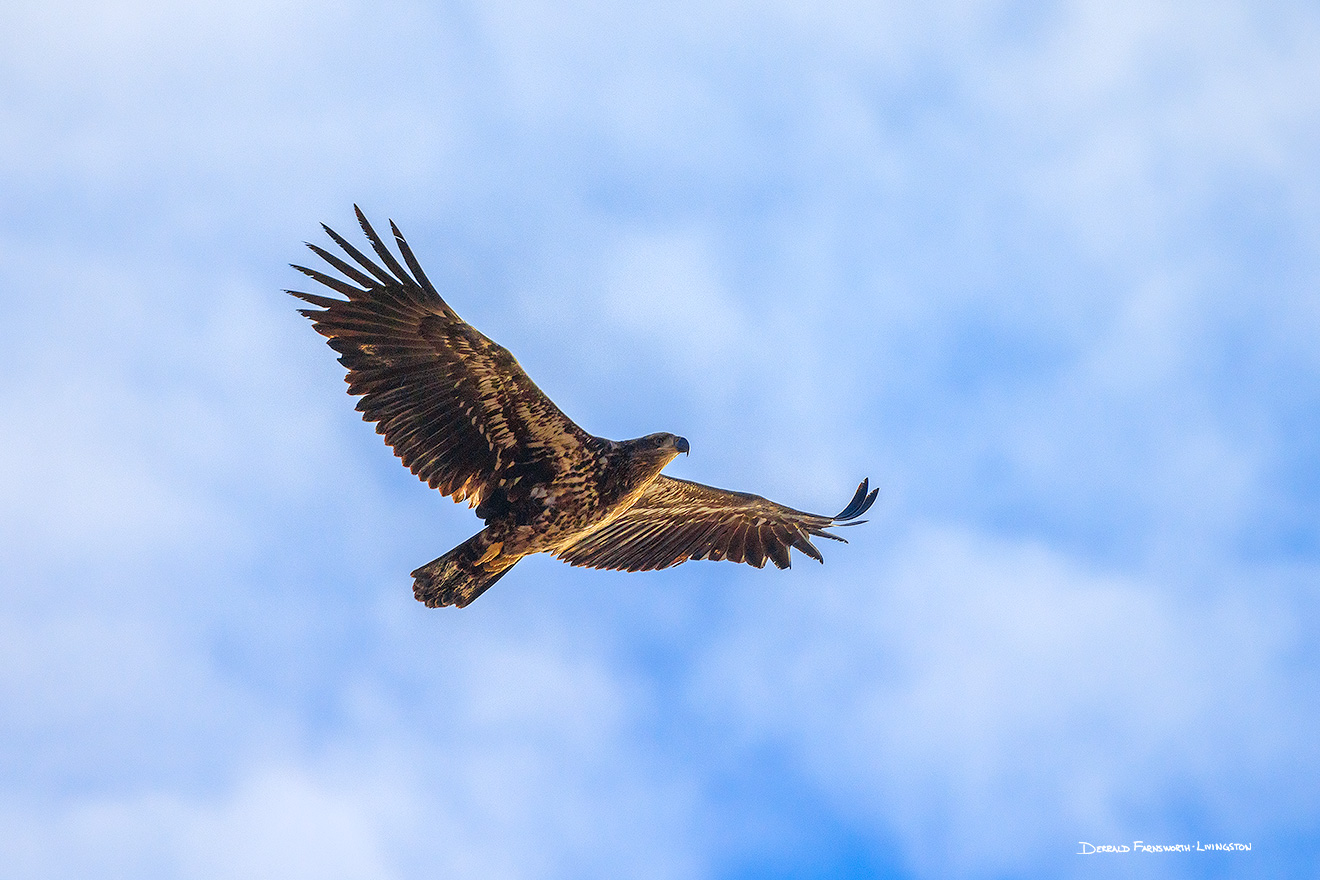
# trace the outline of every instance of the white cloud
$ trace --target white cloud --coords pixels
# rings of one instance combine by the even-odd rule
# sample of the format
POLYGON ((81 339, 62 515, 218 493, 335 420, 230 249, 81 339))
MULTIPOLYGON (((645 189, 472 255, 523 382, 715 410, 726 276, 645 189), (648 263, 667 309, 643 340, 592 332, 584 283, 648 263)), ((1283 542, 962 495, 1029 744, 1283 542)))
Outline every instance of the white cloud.
POLYGON ((1030 194, 1109 260, 1158 260, 1160 249, 1187 250, 1177 237, 1198 229, 1197 218, 1229 184, 1252 176, 1281 183, 1293 194, 1284 203, 1299 211, 1317 187, 1313 155, 1320 111, 1320 74, 1309 51, 1320 31, 1320 20, 1302 6, 1264 7, 1217 2, 1192 8, 1173 4, 1131 3, 1120 5, 1066 4, 1047 37, 1024 51, 1000 57, 992 75, 981 80, 978 97, 1022 129, 1016 140, 1042 151, 1026 177, 1030 194))
POLYGON ((1304 698, 1307 672, 1289 660, 1303 635, 1286 624, 1296 609, 1285 599, 1268 599, 1269 573, 1245 571, 1228 591, 1208 586, 1197 599, 1158 583, 1087 571, 1041 547, 998 542, 947 529, 918 529, 904 536, 889 558, 873 569, 857 558, 841 559, 815 601, 751 609, 740 634, 721 644, 705 686, 712 712, 729 715, 752 742, 780 742, 846 813, 900 835, 908 863, 922 876, 984 876, 1059 869, 1077 840, 1127 840, 1189 830, 1164 810, 1188 796, 1204 808, 1200 835, 1260 833, 1270 822, 1313 808, 1320 763, 1307 743, 1315 712, 1304 698), (1266 778, 1278 797, 1272 805, 1242 804, 1266 778), (1237 591, 1251 581, 1261 598, 1249 600, 1237 591))
MULTIPOLYGON (((695 876, 703 841, 690 782, 646 753, 634 734, 644 709, 633 686, 592 650, 539 635, 516 643, 496 632, 478 637, 451 630, 459 639, 430 651, 406 632, 393 632, 409 646, 397 658, 407 669, 363 669, 344 696, 352 725, 303 734, 324 745, 298 751, 294 735, 236 755, 233 741, 207 740, 223 769, 219 785, 142 778, 71 798, 39 792, 9 793, 0 805, 9 832, 0 843, 0 854, 14 877, 168 876, 200 879, 261 876, 369 878, 432 876, 513 878, 695 876)), ((130 699, 111 700, 118 711, 148 700, 171 716, 189 702, 215 699, 218 683, 201 681, 194 696, 135 675, 120 664, 116 674, 130 699)), ((230 703, 239 713, 225 720, 243 739, 272 706, 230 703)), ((185 653, 159 657, 156 672, 189 662, 185 653)), ((143 732, 159 746, 176 747, 169 734, 143 732)), ((122 760, 124 750, 110 739, 105 760, 122 760)))
POLYGON ((665 347, 663 369, 677 371, 689 382, 698 383, 699 393, 726 402, 732 389, 729 384, 741 380, 756 339, 760 318, 734 300, 720 276, 700 235, 682 233, 640 238, 621 243, 606 272, 604 309, 611 323, 630 336, 660 340, 665 347))
POLYGON ((153 793, 114 800, 90 799, 62 812, 33 821, 32 815, 8 810, 11 841, 4 855, 13 877, 164 876, 202 880, 272 876, 345 880, 373 880, 401 876, 390 868, 381 846, 378 811, 380 792, 343 790, 286 768, 257 771, 218 801, 185 800, 174 794, 153 793))

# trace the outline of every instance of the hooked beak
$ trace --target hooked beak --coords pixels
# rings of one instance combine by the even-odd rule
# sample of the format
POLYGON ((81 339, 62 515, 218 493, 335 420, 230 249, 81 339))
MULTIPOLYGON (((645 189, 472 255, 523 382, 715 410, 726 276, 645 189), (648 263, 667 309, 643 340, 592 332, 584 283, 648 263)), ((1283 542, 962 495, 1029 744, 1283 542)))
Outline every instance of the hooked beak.
POLYGON ((685 438, 679 437, 674 442, 674 447, 677 451, 685 454, 689 454, 690 447, 688 442, 685 438))

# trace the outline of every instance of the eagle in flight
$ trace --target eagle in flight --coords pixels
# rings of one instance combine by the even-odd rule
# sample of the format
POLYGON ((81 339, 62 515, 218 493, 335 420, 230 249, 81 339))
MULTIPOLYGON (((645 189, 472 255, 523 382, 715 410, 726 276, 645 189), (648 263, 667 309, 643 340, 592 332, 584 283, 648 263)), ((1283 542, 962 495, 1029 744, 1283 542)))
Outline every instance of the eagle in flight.
POLYGON ((767 559, 780 568, 790 567, 790 547, 823 562, 812 536, 844 541, 826 527, 856 524, 877 496, 864 479, 850 503, 835 517, 805 513, 752 494, 729 491, 663 475, 661 471, 676 455, 690 451, 687 439, 664 431, 621 442, 593 436, 574 423, 535 385, 510 353, 460 318, 431 284, 395 223, 389 222, 404 268, 355 205, 363 232, 380 262, 372 260, 327 226, 322 226, 351 262, 308 242, 308 247, 348 281, 302 266, 293 267, 346 299, 288 290, 316 308, 300 310, 340 356, 350 394, 362 397, 356 406, 413 474, 441 493, 473 506, 486 527, 446 554, 412 572, 415 597, 430 607, 468 605, 529 554, 547 552, 575 566, 632 571, 663 569, 692 559, 726 560, 763 567, 767 559))

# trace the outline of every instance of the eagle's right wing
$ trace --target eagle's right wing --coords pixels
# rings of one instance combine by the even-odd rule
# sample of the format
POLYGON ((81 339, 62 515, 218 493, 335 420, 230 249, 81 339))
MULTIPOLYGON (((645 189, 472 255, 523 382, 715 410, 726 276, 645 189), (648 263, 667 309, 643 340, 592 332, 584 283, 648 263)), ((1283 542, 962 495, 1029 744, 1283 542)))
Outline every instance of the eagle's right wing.
POLYGON ((348 300, 293 291, 289 293, 321 308, 301 310, 340 355, 351 395, 362 395, 357 407, 407 467, 430 486, 478 508, 487 501, 492 512, 555 475, 593 460, 590 448, 594 439, 569 419, 529 378, 510 353, 462 320, 436 292, 397 227, 391 222, 396 244, 411 273, 402 267, 355 205, 360 224, 383 267, 360 252, 329 227, 323 227, 356 266, 310 243, 308 247, 353 283, 299 265, 294 267, 348 300))
POLYGON ((824 530, 829 526, 859 524, 858 519, 873 503, 879 489, 868 492, 868 481, 863 480, 849 505, 834 517, 802 512, 751 494, 730 491, 660 475, 633 506, 614 521, 556 553, 560 558, 576 566, 633 571, 661 569, 693 559, 721 559, 763 567, 767 558, 782 569, 790 566, 790 546, 821 562, 823 558, 809 538, 813 536, 845 540, 824 530))

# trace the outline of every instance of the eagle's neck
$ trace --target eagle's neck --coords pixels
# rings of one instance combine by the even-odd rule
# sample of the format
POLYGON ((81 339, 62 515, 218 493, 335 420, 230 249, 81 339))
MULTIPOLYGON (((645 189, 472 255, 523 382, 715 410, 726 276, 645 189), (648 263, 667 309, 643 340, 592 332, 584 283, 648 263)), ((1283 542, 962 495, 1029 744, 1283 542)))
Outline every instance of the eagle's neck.
POLYGON ((603 470, 600 492, 601 503, 608 511, 611 520, 633 506, 650 485, 657 479, 663 469, 677 454, 671 449, 658 450, 625 443, 617 443, 609 455, 610 462, 603 470))

